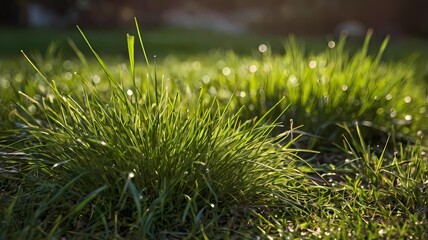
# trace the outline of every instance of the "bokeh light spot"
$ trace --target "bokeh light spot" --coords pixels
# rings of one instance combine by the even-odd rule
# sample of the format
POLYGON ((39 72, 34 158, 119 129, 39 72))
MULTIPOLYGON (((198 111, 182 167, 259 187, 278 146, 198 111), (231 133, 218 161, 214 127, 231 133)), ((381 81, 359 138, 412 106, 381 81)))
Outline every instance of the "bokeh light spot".
POLYGON ((67 80, 71 80, 73 76, 74 75, 70 72, 66 72, 64 75, 65 79, 67 80))
POLYGON ((63 63, 63 68, 64 68, 68 70, 72 69, 73 65, 72 61, 68 60, 65 60, 63 63))
POLYGON ((0 82, 0 86, 4 89, 8 89, 10 86, 10 82, 6 79, 2 79, 0 82))
POLYGON ((258 48, 258 50, 262 53, 263 53, 267 52, 268 48, 266 44, 260 44, 258 48))
POLYGON ((251 73, 255 73, 257 70, 257 66, 253 64, 251 66, 250 64, 249 70, 251 73))
POLYGON ((101 79, 100 80, 100 76, 96 75, 93 75, 92 78, 92 80, 94 84, 98 84, 99 83, 101 79))
POLYGON ((413 99, 409 96, 408 96, 404 98, 404 100, 406 103, 410 103, 412 100, 413 99))
POLYGON ((295 86, 298 85, 298 81, 297 77, 293 74, 291 74, 288 79, 288 83, 295 86))
POLYGON ((205 84, 208 84, 211 80, 211 79, 208 75, 204 75, 202 78, 202 82, 205 84))
POLYGON ((127 90, 127 95, 130 96, 134 95, 133 94, 133 91, 130 89, 127 90))
POLYGON ((231 74, 231 69, 228 67, 224 67, 222 71, 223 75, 228 76, 231 74))

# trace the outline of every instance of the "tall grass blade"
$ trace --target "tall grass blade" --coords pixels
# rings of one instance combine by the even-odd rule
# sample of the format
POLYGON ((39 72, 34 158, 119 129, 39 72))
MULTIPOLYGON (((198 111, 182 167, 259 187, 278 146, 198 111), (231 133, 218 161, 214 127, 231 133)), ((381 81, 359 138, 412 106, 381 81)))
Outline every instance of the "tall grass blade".
POLYGON ((135 78, 135 64, 134 47, 134 36, 127 34, 128 55, 129 57, 130 68, 132 80, 134 84, 134 87, 136 87, 135 78))
POLYGON ((137 33, 141 47, 142 50, 144 55, 145 61, 147 65, 148 69, 150 69, 150 66, 146 51, 144 45, 141 33, 140 31, 138 22, 136 16, 134 19, 135 25, 137 32, 137 33))
POLYGON ((70 46, 77 56, 82 63, 86 68, 89 68, 88 62, 85 56, 82 52, 77 46, 71 39, 68 39, 68 42, 70 46))
POLYGON ((102 59, 94 49, 84 33, 80 28, 78 25, 77 28, 83 38, 93 54, 100 65, 106 74, 110 81, 112 81, 117 86, 119 86, 119 84, 114 77, 102 59))

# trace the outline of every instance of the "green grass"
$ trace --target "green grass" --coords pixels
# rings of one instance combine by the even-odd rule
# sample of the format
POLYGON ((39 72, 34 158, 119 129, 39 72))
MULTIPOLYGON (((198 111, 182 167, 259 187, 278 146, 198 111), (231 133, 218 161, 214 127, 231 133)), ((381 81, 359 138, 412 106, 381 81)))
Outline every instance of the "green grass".
MULTIPOLYGON (((252 49, 262 42, 268 42, 273 45, 276 51, 283 51, 282 44, 283 38, 275 36, 262 36, 255 34, 238 35, 218 33, 206 30, 194 30, 162 27, 162 28, 147 29, 144 33, 144 40, 148 54, 152 57, 155 53, 159 56, 164 56, 172 54, 182 56, 187 56, 205 52, 214 49, 233 49, 236 53, 243 54, 250 54, 252 49)), ((9 56, 18 56, 21 49, 30 52, 37 50, 43 51, 54 41, 66 56, 74 56, 73 51, 69 48, 68 39, 72 40, 79 46, 84 46, 84 42, 79 33, 75 29, 69 30, 35 29, 0 29, 0 57, 9 56)), ((126 36, 127 30, 121 29, 112 30, 104 29, 93 29, 91 30, 85 30, 86 34, 97 47, 103 50, 103 53, 111 55, 119 55, 127 57, 126 44, 126 36)), ((82 49, 85 53, 89 53, 86 48, 82 49)), ((132 28, 127 32, 135 32, 132 28)))
MULTIPOLYGON (((169 56, 152 60, 150 51, 135 51, 134 46, 143 46, 139 30, 134 37, 129 35, 123 40, 123 51, 129 58, 104 58, 103 48, 93 43, 89 33, 74 48, 79 58, 63 55, 53 46, 44 54, 25 55, 29 61, 4 61, 0 68, 0 125, 0 238, 27 239, 53 238, 224 239, 326 238, 330 239, 361 238, 368 239, 389 238, 426 239, 428 230, 427 91, 421 65, 408 59, 398 61, 384 60, 383 54, 388 52, 387 41, 378 45, 372 43, 369 34, 360 49, 348 51, 345 39, 337 40, 335 48, 306 52, 296 39, 290 38, 285 45, 285 54, 277 54, 270 48, 261 52, 255 49, 244 55, 224 50, 213 51, 206 55, 169 56), (96 58, 86 58, 91 51, 96 58)), ((151 45, 145 38, 144 46, 151 45)))

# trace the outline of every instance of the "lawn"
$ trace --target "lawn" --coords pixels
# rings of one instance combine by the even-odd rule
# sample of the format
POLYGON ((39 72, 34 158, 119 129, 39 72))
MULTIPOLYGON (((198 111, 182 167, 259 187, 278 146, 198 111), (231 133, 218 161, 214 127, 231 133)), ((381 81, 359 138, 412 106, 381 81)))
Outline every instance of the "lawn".
POLYGON ((169 29, 142 31, 131 29, 129 35, 114 31, 62 32, 13 30, 6 39, 1 37, 0 97, 0 239, 90 238, 137 239, 330 239, 428 238, 428 93, 427 82, 428 46, 419 40, 372 39, 371 32, 361 41, 344 37, 306 38, 221 35, 204 31, 169 29), (37 52, 30 49, 46 47, 46 51, 37 52), (20 48, 25 51, 19 59, 16 55, 20 48), (48 45, 53 39, 58 41, 56 45, 48 45))

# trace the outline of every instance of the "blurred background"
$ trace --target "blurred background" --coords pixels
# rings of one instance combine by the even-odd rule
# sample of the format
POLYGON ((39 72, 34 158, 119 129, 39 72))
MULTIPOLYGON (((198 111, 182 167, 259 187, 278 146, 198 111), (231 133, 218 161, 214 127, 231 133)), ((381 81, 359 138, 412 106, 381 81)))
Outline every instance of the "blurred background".
POLYGON ((191 28, 201 28, 237 34, 248 32, 254 32, 283 35, 292 33, 305 36, 337 33, 345 30, 351 35, 359 36, 365 35, 367 28, 373 28, 376 35, 411 36, 424 37, 428 36, 428 0, 327 0, 323 1, 305 0, 269 0, 265 1, 253 0, 155 0, 38 0, 6 0, 1 3, 2 12, 0 22, 3 27, 16 27, 73 28, 77 24, 86 28, 118 28, 132 25, 132 20, 135 15, 143 26, 150 27, 173 26, 191 28))

